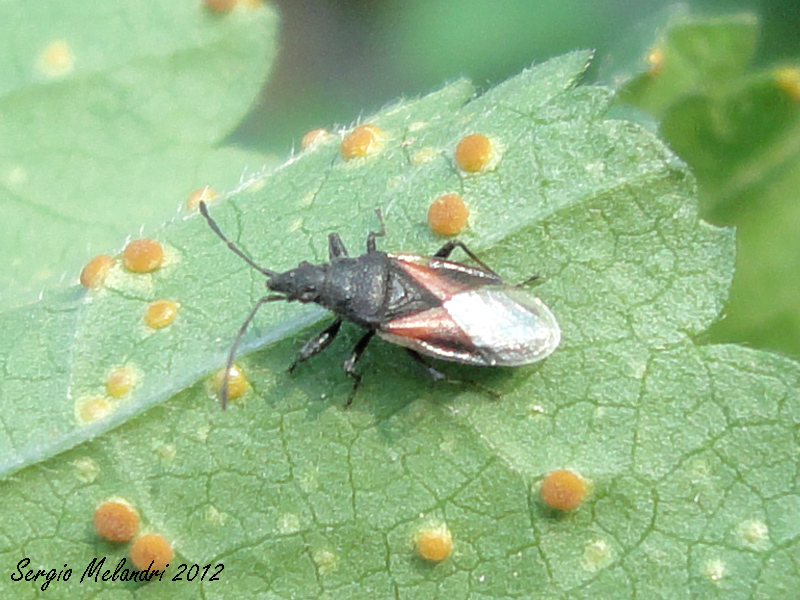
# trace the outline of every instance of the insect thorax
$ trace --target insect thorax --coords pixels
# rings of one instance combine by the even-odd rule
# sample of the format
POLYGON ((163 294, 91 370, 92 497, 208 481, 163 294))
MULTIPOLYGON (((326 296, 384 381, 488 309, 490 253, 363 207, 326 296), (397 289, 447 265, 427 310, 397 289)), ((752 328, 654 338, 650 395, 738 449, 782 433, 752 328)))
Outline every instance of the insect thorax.
POLYGON ((335 259, 328 267, 322 292, 317 302, 326 308, 359 325, 369 328, 377 328, 388 320, 398 316, 426 309, 439 304, 438 300, 397 267, 389 256, 382 252, 372 252, 356 258, 335 259))

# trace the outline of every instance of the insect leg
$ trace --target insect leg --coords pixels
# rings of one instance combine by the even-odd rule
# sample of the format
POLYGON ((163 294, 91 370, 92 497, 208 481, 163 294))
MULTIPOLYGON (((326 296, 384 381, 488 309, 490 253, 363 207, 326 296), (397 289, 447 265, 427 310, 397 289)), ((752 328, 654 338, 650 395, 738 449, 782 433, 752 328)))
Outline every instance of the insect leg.
POLYGON ((298 365, 319 353, 327 347, 334 339, 338 333, 342 323, 342 319, 338 319, 324 330, 306 342, 300 350, 291 366, 289 367, 288 372, 291 374, 298 365))
POLYGON ((375 330, 369 330, 357 343, 350 356, 343 365, 345 372, 354 379, 354 384, 345 406, 348 407, 351 405, 362 378, 363 377, 355 372, 355 366, 372 338, 375 334, 375 330))
POLYGON ((374 232, 370 231, 368 235, 367 242, 367 253, 376 251, 376 237, 384 237, 386 233, 385 230, 385 225, 382 211, 379 207, 376 211, 377 217, 381 226, 380 230, 378 232, 374 232))
POLYGON ((228 385, 230 373, 235 358, 236 352, 245 332, 262 305, 268 302, 281 300, 285 300, 284 296, 276 295, 269 295, 258 300, 249 314, 241 326, 231 347, 226 364, 225 369, 220 387, 219 394, 222 409, 226 409, 228 398, 228 385))
POLYGON ((416 351, 410 348, 406 348, 407 353, 417 362, 427 370, 434 381, 442 381, 445 383, 460 385, 468 384, 474 387, 479 391, 487 395, 493 400, 498 400, 501 396, 492 389, 477 382, 469 379, 464 380, 451 378, 429 364, 427 360, 420 354, 416 351))
POLYGON ((445 375, 440 371, 431 366, 418 352, 410 348, 406 348, 407 353, 418 363, 424 367, 428 372, 431 377, 434 381, 439 381, 447 379, 445 375))
POLYGON ((515 287, 521 288, 536 281, 540 281, 541 282, 540 276, 541 275, 535 274, 530 277, 524 281, 520 283, 515 285, 515 287))
POLYGON ((433 255, 433 257, 447 259, 454 250, 456 248, 460 248, 474 261, 486 271, 494 275, 499 279, 501 279, 499 275, 495 272, 472 252, 464 243, 458 240, 453 240, 448 242, 433 255))
POLYGON ((335 233, 331 233, 329 236, 329 258, 332 262, 334 258, 350 256, 339 235, 335 233))

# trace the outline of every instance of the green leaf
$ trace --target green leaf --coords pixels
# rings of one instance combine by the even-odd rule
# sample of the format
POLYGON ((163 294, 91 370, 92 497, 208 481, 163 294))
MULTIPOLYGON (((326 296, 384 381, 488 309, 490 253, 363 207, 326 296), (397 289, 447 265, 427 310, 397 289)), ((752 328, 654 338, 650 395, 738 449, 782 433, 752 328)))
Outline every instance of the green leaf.
POLYGON ((505 0, 500 11, 496 5, 478 0, 431 2, 411 0, 402 4, 402 9, 383 11, 382 33, 389 41, 385 43, 393 50, 389 55, 393 69, 406 80, 413 82, 436 82, 455 73, 468 73, 476 80, 497 80, 498 73, 507 72, 515 65, 524 65, 533 56, 541 56, 586 44, 586 40, 597 34, 597 20, 603 12, 602 19, 625 18, 624 10, 615 15, 613 6, 600 7, 588 0, 571 0, 559 3, 533 3, 526 0, 505 0))
POLYGON ((275 13, 269 8, 240 7, 226 15, 215 15, 200 2, 119 2, 102 5, 71 0, 56 3, 34 0, 17 5, 8 2, 0 4, 0 34, 6 50, 0 54, 0 210, 4 218, 4 235, 0 237, 0 254, 5 257, 0 283, 4 308, 33 300, 42 290, 74 276, 90 255, 119 245, 136 225, 151 230, 164 222, 193 189, 207 185, 233 187, 245 168, 258 172, 269 159, 255 154, 234 156, 217 146, 242 118, 263 82, 274 47, 275 13))
POLYGON ((674 150, 691 165, 701 184, 702 215, 714 223, 737 225, 740 253, 726 318, 713 328, 711 338, 717 341, 739 341, 800 356, 800 307, 797 300, 800 289, 800 238, 796 235, 800 222, 794 191, 800 183, 800 68, 793 66, 756 71, 747 70, 755 45, 758 22, 748 14, 722 18, 686 20, 670 28, 656 46, 664 57, 659 69, 636 76, 624 88, 620 98, 648 111, 660 119, 660 132, 674 150))
POLYGON ((717 96, 726 92, 732 82, 744 74, 753 55, 757 37, 757 19, 752 13, 745 13, 709 19, 694 18, 678 13, 672 17, 673 22, 669 24, 661 39, 655 42, 648 51, 652 63, 649 70, 634 77, 626 84, 621 92, 621 99, 635 104, 648 112, 660 117, 675 103, 686 96, 697 95, 717 96))
MULTIPOLYGON (((221 227, 261 264, 277 270, 326 257, 326 232, 338 231, 353 254, 377 223, 372 208, 382 207, 386 218, 385 249, 431 253, 439 243, 424 224, 427 205, 441 192, 459 191, 473 212, 464 240, 512 283, 541 273, 537 294, 555 311, 563 331, 563 345, 547 360, 533 367, 497 370, 440 365, 451 375, 503 393, 494 403, 473 384, 431 383, 400 348, 376 342, 362 359, 363 383, 350 410, 342 408, 351 386, 339 367, 359 333, 349 326, 331 348, 289 376, 285 371, 302 340, 321 327, 324 313, 300 305, 272 304, 257 317, 244 346, 261 350, 239 360, 252 389, 222 414, 202 378, 222 364, 230 341, 253 302, 264 293, 263 278, 226 249, 197 215, 174 221, 158 233, 170 261, 153 275, 132 275, 115 266, 100 290, 61 292, 30 308, 0 314, 3 415, 2 564, 9 574, 24 555, 38 568, 74 568, 71 580, 52 583, 47 593, 56 598, 103 593, 117 597, 412 598, 792 598, 798 573, 796 437, 800 420, 800 367, 791 361, 734 346, 703 346, 694 340, 720 313, 732 275, 733 235, 698 220, 692 175, 658 140, 634 124, 603 118, 611 97, 604 88, 576 85, 589 57, 581 51, 536 66, 479 97, 462 81, 419 100, 399 103, 367 119, 386 133, 382 150, 361 160, 342 161, 336 136, 248 183, 212 209, 221 227), (220 582, 78 583, 92 556, 107 556, 112 566, 128 553, 128 544, 106 545, 92 531, 91 514, 98 501, 120 495, 140 511, 144 529, 162 533, 176 547, 169 577, 179 563, 225 565, 220 582), (134 366, 139 383, 108 418, 80 426, 72 414, 79 398, 102 393, 107 371, 122 364, 134 366), (556 515, 539 501, 539 485, 546 471, 574 469, 590 482, 590 496, 570 514, 556 515), (461 136, 478 131, 491 136, 502 154, 493 171, 466 176, 453 165, 452 152, 461 136), (453 533, 453 554, 439 565, 415 557, 413 539, 422 527, 443 524, 453 533), (153 298, 170 298, 182 303, 175 323, 150 333, 141 326, 142 309, 153 298)), ((34 598, 39 587, 5 577, 0 592, 34 598)))

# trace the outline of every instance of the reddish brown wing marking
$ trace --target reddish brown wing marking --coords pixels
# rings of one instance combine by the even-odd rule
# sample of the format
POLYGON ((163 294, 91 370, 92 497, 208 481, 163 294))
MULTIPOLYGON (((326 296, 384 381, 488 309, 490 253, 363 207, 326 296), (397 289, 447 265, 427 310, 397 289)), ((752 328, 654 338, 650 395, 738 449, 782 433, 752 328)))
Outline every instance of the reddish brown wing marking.
POLYGON ((422 353, 455 361, 482 364, 483 358, 476 352, 470 339, 443 307, 436 307, 392 320, 382 325, 378 331, 379 336, 392 343, 416 350, 422 353))
POLYGON ((481 269, 437 258, 426 257, 415 255, 400 254, 390 255, 403 270, 430 293, 443 302, 448 300, 458 293, 488 285, 502 285, 502 280, 498 277, 481 269))
MULTIPOLYGON (((412 349, 427 355, 463 363, 485 365, 488 359, 483 350, 476 348, 471 338, 456 322, 443 306, 433 306, 414 313, 392 319, 379 327, 378 335, 389 342, 412 349)), ((453 262, 441 258, 402 254, 390 256, 401 269, 419 285, 443 304, 459 294, 489 286, 501 285, 503 281, 499 277, 482 269, 453 262)))
POLYGON ((455 342, 468 344, 470 340, 459 326, 453 320, 447 311, 442 307, 436 307, 392 320, 382 325, 380 330, 393 335, 414 339, 426 339, 433 342, 440 340, 451 340, 455 342))

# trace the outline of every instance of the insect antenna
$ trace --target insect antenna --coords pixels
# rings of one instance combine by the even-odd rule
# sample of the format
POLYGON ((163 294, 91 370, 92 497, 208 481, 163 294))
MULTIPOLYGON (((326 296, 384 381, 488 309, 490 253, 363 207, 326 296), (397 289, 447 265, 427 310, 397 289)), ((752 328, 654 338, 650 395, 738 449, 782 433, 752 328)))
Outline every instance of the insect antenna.
POLYGON ((269 295, 259 299, 254 306, 241 326, 233 343, 229 352, 219 391, 219 395, 222 409, 225 410, 228 402, 228 387, 230 376, 230 372, 233 366, 237 349, 247 329, 262 305, 268 302, 281 300, 285 300, 284 296, 278 295, 269 295))
POLYGON ((249 257, 240 250, 233 242, 229 240, 209 214, 205 201, 199 201, 199 210, 206 220, 214 233, 223 240, 230 249, 248 263, 252 267, 271 279, 275 276, 276 272, 258 265, 249 257))

